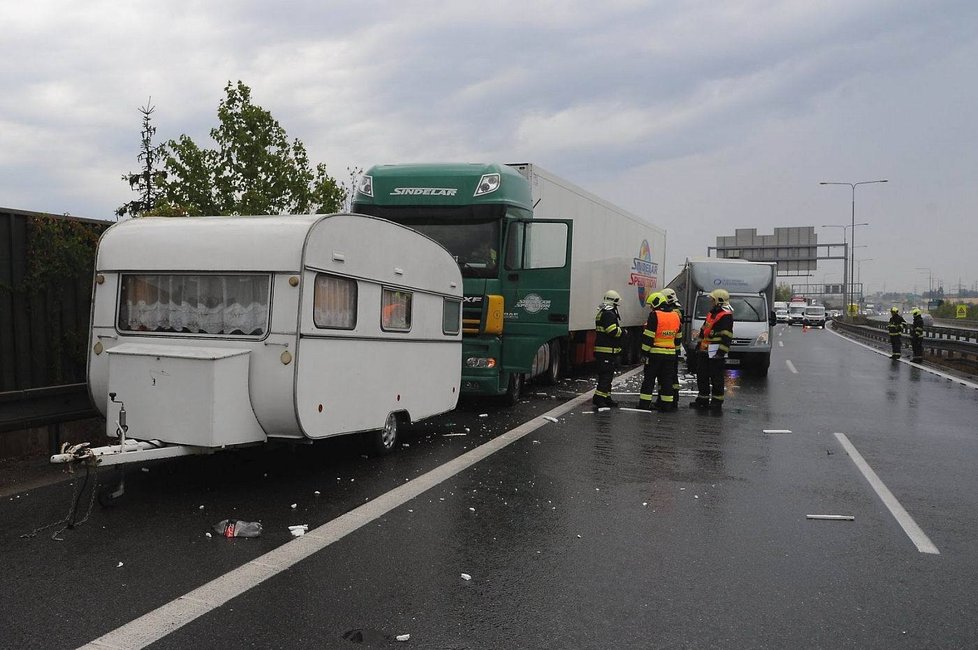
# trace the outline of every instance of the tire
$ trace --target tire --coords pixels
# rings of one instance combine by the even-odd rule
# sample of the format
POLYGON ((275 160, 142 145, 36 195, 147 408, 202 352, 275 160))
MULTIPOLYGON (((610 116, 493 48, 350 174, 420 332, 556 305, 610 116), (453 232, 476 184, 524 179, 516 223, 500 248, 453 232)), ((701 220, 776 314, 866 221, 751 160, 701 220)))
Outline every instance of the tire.
POLYGON ((540 377, 543 384, 550 385, 554 385, 558 383, 562 370, 563 364, 561 354, 561 348, 558 342, 550 342, 550 364, 548 368, 540 377))
POLYGON ((507 390, 503 397, 503 403, 507 406, 513 406, 518 403, 522 396, 525 379, 523 374, 519 373, 510 373, 507 390))
POLYGON ((388 415, 383 428, 368 434, 371 449, 375 455, 382 456, 391 453, 396 447, 399 441, 399 437, 401 426, 401 416, 397 413, 391 412, 388 415))

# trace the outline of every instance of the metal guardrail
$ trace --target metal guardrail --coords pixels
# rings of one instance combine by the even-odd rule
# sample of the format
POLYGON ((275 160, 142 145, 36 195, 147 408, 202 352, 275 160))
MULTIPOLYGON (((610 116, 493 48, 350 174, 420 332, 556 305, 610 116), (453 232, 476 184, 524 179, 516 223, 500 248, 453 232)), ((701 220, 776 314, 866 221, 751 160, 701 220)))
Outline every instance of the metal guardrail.
MULTIPOLYGON (((968 357, 978 357, 978 330, 973 330, 939 326, 925 326, 923 344, 925 349, 959 354, 968 357)), ((888 323, 884 321, 874 321, 870 320, 860 324, 851 323, 846 321, 832 321, 835 328, 868 338, 889 343, 889 336, 887 328, 888 323)), ((906 346, 910 343, 910 334, 903 333, 901 336, 906 346)))
POLYGON ((0 433, 27 429, 100 416, 98 410, 93 406, 85 383, 72 384, 14 391, 0 392, 0 433))

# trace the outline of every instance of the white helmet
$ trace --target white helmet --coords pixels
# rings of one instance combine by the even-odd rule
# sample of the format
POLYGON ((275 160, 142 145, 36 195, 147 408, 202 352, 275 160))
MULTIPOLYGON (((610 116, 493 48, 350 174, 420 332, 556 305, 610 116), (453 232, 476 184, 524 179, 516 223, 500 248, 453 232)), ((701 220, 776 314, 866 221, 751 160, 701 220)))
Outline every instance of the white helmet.
POLYGON ((620 294, 614 290, 609 290, 605 292, 603 298, 603 302, 607 304, 616 305, 620 302, 621 298, 620 294))
POLYGON ((675 291, 671 288, 667 287, 662 290, 661 293, 665 298, 667 303, 671 305, 675 305, 678 304, 678 297, 675 291))

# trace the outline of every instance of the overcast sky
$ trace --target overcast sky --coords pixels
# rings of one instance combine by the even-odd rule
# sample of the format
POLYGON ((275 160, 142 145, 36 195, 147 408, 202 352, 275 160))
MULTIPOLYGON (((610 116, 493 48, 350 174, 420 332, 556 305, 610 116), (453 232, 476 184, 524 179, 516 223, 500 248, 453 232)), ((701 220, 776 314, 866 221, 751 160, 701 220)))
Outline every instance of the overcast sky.
MULTIPOLYGON (((240 80, 252 88, 252 97, 339 180, 346 180, 348 166, 431 161, 532 162, 667 229, 667 281, 687 256, 704 256, 717 237, 745 227, 770 235, 775 227, 851 223, 851 188, 819 185, 819 181, 890 181, 856 188, 856 233, 856 254, 866 291, 927 289, 928 280, 973 288, 978 278, 978 3, 973 0, 678 1, 669 0, 452 1, 146 2, 34 0, 0 5, 0 207, 112 219, 115 208, 134 197, 119 176, 138 169, 141 107, 151 95, 158 142, 187 134, 206 147, 227 82, 240 80)), ((841 282, 841 262, 823 262, 810 281, 841 282)), ((820 242, 842 241, 842 228, 818 229, 820 242)))

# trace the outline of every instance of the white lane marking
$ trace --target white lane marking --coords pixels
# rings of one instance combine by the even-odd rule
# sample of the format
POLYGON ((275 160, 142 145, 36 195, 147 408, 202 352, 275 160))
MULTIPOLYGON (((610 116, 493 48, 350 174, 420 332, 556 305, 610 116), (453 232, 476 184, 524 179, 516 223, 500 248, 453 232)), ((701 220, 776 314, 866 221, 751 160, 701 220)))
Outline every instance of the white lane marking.
POLYGON ((799 372, 795 367, 791 360, 786 360, 786 364, 788 368, 792 373, 796 374, 800 373, 799 372))
MULTIPOLYGON (((116 629, 86 644, 83 648, 142 648, 155 642, 301 561, 473 465, 544 425, 540 415, 533 419, 462 455, 291 541, 116 629)), ((558 417, 591 398, 594 390, 576 397, 547 412, 541 417, 558 417)), ((641 371, 642 366, 616 377, 616 384, 641 371)))
POLYGON ((793 432, 790 430, 780 429, 766 429, 761 431, 766 434, 789 434, 793 432))
POLYGON ((783 341, 779 341, 778 344, 779 342, 779 347, 784 347, 784 345, 783 341))
MULTIPOLYGON (((963 385, 971 388, 978 389, 978 383, 971 382, 963 379, 908 360, 902 359, 896 361, 915 367, 937 376, 963 385)), ((832 330, 827 330, 836 336, 856 345, 860 346, 875 353, 888 358, 890 357, 890 352, 881 350, 865 344, 832 330)))
POLYGON ((940 552, 914 520, 880 479, 848 439, 844 433, 835 432, 835 435, 860 471, 914 544, 920 553, 939 554, 940 552))

